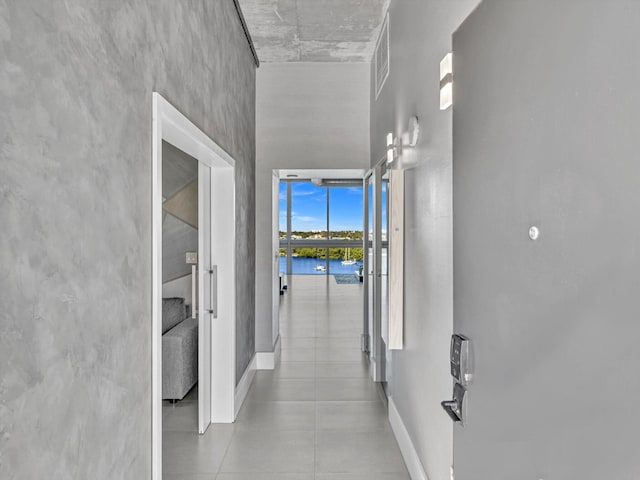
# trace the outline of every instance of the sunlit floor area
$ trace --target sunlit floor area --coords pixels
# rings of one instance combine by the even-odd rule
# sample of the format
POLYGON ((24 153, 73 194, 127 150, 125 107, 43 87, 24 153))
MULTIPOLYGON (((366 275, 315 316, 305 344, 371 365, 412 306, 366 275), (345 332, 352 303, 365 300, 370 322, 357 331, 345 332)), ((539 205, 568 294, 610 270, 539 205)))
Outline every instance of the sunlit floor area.
POLYGON ((332 275, 302 275, 289 278, 287 292, 281 298, 280 326, 282 347, 281 359, 275 371, 259 371, 235 425, 212 425, 203 437, 196 434, 196 411, 191 391, 186 401, 165 410, 165 426, 163 456, 164 479, 172 480, 409 480, 408 474, 387 419, 387 411, 378 389, 369 379, 367 361, 360 352, 360 336, 362 329, 362 284, 338 284, 332 275))

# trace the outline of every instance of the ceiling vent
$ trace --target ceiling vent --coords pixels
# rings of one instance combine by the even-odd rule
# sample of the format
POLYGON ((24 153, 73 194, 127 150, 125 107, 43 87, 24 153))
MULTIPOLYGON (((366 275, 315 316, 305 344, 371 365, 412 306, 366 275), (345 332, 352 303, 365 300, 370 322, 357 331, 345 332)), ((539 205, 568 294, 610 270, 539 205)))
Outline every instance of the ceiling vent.
POLYGON ((375 72, 375 79, 376 101, 390 72, 390 68, 389 53, 390 49, 389 38, 389 14, 387 13, 383 22, 377 42, 374 56, 375 72))

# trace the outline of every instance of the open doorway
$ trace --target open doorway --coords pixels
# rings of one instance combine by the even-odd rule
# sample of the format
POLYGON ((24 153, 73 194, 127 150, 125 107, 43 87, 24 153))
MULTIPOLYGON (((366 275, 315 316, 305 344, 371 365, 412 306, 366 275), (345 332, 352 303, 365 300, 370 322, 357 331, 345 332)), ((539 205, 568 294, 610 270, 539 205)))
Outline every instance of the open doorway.
POLYGON ((273 272, 278 275, 275 287, 281 294, 273 297, 277 303, 274 316, 278 321, 282 343, 281 368, 291 368, 290 362, 309 362, 313 353, 320 378, 339 367, 355 375, 360 382, 363 365, 368 371, 368 358, 362 354, 361 331, 364 259, 363 200, 363 182, 364 170, 280 170, 274 172, 274 250, 277 254, 273 272))
POLYGON ((236 413, 235 388, 235 162, 228 154, 158 94, 153 93, 152 236, 152 479, 162 479, 163 463, 163 399, 185 401, 197 406, 197 426, 193 435, 203 434, 211 423, 229 423, 234 421, 236 413), (172 332, 176 333, 171 355, 163 355, 163 338, 172 332), (163 361, 167 362, 166 373, 173 371, 173 378, 164 378, 163 361), (174 318, 166 318, 170 309, 174 318), (197 342, 197 359, 193 354, 197 342))
POLYGON ((198 329, 198 258, 202 256, 202 248, 199 244, 199 238, 205 239, 207 231, 199 235, 199 217, 203 216, 198 207, 199 196, 209 196, 210 192, 200 191, 198 178, 199 166, 198 160, 167 142, 162 140, 162 196, 163 200, 162 225, 162 396, 163 439, 174 431, 198 431, 199 412, 198 407, 198 329))
POLYGON ((365 225, 364 285, 363 349, 369 354, 371 361, 371 375, 373 380, 380 383, 387 396, 389 395, 389 383, 391 376, 391 363, 392 357, 389 350, 389 294, 389 240, 388 236, 389 208, 388 196, 389 190, 389 174, 385 158, 366 174, 364 183, 365 225))

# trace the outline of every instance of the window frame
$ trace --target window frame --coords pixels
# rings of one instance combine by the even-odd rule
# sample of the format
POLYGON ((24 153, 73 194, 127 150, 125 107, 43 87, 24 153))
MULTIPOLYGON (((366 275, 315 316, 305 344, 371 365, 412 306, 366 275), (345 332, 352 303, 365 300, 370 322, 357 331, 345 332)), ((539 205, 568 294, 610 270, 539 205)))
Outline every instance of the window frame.
MULTIPOLYGON (((364 248, 366 235, 363 229, 362 240, 331 239, 330 222, 330 199, 331 189, 338 188, 345 188, 347 185, 323 185, 318 187, 326 188, 326 238, 322 239, 292 239, 292 183, 312 183, 307 179, 280 179, 280 183, 287 183, 286 196, 287 200, 286 217, 287 230, 284 239, 279 235, 279 249, 285 249, 287 258, 285 275, 291 275, 293 270, 292 263, 292 253, 295 248, 322 248, 326 249, 325 258, 325 269, 324 274, 330 274, 330 249, 335 248, 364 248)), ((361 179, 354 179, 353 186, 364 187, 364 181, 361 179)), ((364 230, 364 219, 363 217, 362 227, 364 230)), ((278 227, 280 233, 280 224, 278 227)))

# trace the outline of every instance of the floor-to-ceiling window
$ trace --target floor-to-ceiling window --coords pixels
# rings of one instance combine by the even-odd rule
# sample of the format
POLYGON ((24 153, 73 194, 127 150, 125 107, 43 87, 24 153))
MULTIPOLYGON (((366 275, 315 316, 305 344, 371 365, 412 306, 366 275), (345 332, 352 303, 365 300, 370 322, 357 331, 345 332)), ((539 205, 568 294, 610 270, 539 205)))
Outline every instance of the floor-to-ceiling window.
POLYGON ((289 191, 287 182, 283 182, 281 181, 279 185, 279 233, 280 247, 279 251, 280 255, 280 273, 286 273, 287 271, 288 260, 290 257, 288 254, 289 251, 288 246, 289 237, 287 233, 289 229, 288 225, 290 221, 290 213, 288 209, 289 202, 288 199, 288 195, 289 191))
POLYGON ((363 193, 362 180, 325 181, 321 182, 303 181, 281 181, 279 198, 280 222, 280 271, 289 274, 359 274, 363 258, 363 193))

